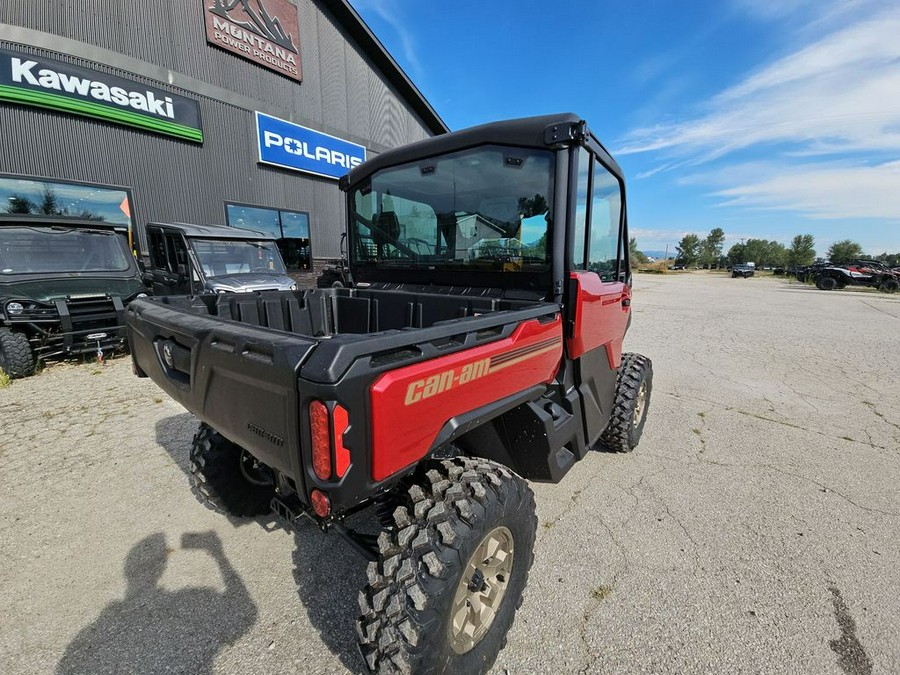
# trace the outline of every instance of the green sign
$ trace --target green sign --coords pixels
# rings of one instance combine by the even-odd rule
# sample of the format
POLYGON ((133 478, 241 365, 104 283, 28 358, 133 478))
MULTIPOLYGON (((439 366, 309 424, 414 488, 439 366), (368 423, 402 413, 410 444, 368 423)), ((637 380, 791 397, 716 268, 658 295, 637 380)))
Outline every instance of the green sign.
POLYGON ((199 143, 203 142, 199 105, 196 101, 131 80, 37 56, 0 49, 0 100, 27 105, 37 106, 95 118, 199 143))

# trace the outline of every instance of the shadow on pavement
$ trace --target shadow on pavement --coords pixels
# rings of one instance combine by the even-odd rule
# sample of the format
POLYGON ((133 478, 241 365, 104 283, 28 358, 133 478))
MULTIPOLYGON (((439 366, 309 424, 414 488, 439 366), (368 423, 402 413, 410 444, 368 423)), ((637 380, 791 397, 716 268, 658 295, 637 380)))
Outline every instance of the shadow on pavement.
POLYGON ((159 420, 156 424, 156 442, 166 450, 186 476, 190 476, 190 451, 193 437, 197 430, 199 425, 198 419, 188 412, 159 420))
POLYGON ((212 532, 183 534, 181 548, 205 551, 217 564, 225 586, 224 593, 205 587, 194 587, 171 592, 157 586, 164 572, 168 557, 172 553, 162 533, 150 535, 135 545, 128 554, 124 565, 127 587, 124 599, 110 603, 96 620, 80 632, 67 648, 57 668, 57 675, 130 673, 140 675, 162 673, 211 673, 215 656, 222 647, 233 643, 251 628, 256 621, 257 610, 244 584, 224 554, 220 539, 212 532))
MULTIPOLYGON (((362 675, 369 673, 358 651, 355 624, 358 611, 357 595, 366 582, 366 561, 346 542, 337 534, 323 535, 313 523, 304 520, 294 533, 296 545, 293 555, 294 577, 300 599, 308 615, 311 624, 320 634, 323 642, 351 673, 362 675)), ((190 475, 190 446, 199 422, 193 415, 186 413, 159 420, 156 425, 156 440, 170 455, 186 476, 190 475)), ((379 525, 374 512, 365 511, 348 518, 347 524, 363 531, 374 533, 379 532, 379 525)), ((283 527, 273 515, 263 516, 253 519, 237 518, 223 514, 235 528, 254 522, 269 531, 283 527)), ((77 672, 61 670, 59 675, 77 672)), ((189 489, 186 479, 184 489, 189 489)))
MULTIPOLYGON (((332 653, 339 657, 343 665, 354 675, 363 675, 369 672, 357 648, 358 639, 355 627, 355 621, 359 612, 357 597, 366 582, 366 562, 350 545, 335 533, 324 535, 310 522, 295 533, 296 547, 293 554, 294 576, 300 598, 307 612, 311 624, 319 633, 324 643, 332 653)), ((375 515, 370 509, 347 519, 348 526, 367 532, 376 532, 380 529, 375 515)))
MULTIPOLYGON (((190 467, 190 451, 193 439, 199 425, 198 419, 188 412, 159 420, 156 424, 156 441, 172 458, 188 479, 185 482, 185 489, 190 490, 199 503, 205 507, 214 510, 191 486, 189 482, 191 472, 190 467)), ((278 529, 274 515, 267 515, 254 518, 239 518, 217 511, 234 527, 255 523, 268 530, 278 529)))

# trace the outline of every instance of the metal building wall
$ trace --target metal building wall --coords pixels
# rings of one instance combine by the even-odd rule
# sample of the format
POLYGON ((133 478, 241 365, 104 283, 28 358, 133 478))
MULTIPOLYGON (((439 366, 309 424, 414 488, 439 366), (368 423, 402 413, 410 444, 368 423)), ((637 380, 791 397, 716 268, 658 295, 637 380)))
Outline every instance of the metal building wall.
POLYGON ((297 0, 303 79, 301 84, 206 43, 202 0, 158 0, 148 3, 125 3, 106 0, 6 0, 0 4, 0 45, 152 84, 199 101, 205 137, 203 146, 90 119, 11 104, 0 104, 0 173, 35 175, 132 187, 134 221, 138 226, 152 219, 224 224, 224 200, 309 212, 314 257, 338 257, 345 205, 336 181, 257 164, 255 109, 365 145, 369 155, 432 135, 428 128, 341 27, 320 0, 297 0))

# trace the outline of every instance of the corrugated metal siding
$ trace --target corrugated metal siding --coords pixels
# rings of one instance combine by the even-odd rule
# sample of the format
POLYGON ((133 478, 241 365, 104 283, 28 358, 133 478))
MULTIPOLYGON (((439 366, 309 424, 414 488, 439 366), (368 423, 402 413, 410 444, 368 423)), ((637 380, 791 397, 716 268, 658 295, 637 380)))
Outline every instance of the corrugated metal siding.
MULTIPOLYGON (((202 146, 85 118, 9 104, 0 104, 0 171, 132 187, 134 222, 177 220, 204 223, 224 223, 224 200, 310 212, 313 256, 337 258, 345 208, 335 181, 257 164, 255 121, 252 112, 196 93, 163 85, 167 89, 199 101, 206 140, 202 146)), ((429 136, 429 131, 355 44, 351 43, 319 0, 298 1, 303 78, 302 85, 206 43, 201 0, 158 0, 138 5, 127 0, 62 0, 55 2, 4 0, 0 5, 0 22, 44 31, 119 52, 258 100, 282 111, 286 119, 297 115, 391 148, 429 136)), ((85 59, 3 42, 0 34, 0 45, 161 86, 159 82, 85 59)))
MULTIPOLYGON (((316 122, 348 131, 348 102, 353 100, 345 65, 345 52, 355 50, 348 37, 327 10, 327 3, 316 0, 298 0, 298 29, 304 81, 300 84, 231 53, 207 44, 203 12, 204 0, 157 0, 141 3, 124 0, 58 0, 54 2, 27 0, 4 0, 0 5, 0 21, 60 35, 125 54, 276 106, 288 117, 293 110, 316 122)), ((405 106, 381 74, 373 71, 372 76, 380 81, 403 110, 402 117, 376 121, 378 126, 395 126, 387 137, 396 137, 400 129, 412 124, 428 132, 415 114, 405 106)))

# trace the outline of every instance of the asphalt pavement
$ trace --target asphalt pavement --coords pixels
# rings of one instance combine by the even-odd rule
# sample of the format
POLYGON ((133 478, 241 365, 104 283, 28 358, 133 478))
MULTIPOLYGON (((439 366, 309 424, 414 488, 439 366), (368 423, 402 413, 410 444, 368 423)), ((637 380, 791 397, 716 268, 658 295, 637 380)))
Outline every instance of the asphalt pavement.
MULTIPOLYGON (((558 485, 534 484, 539 520, 536 554, 524 602, 494 673, 900 673, 900 496, 900 297, 857 291, 826 292, 769 278, 733 279, 714 273, 636 277, 633 326, 625 348, 651 357, 656 371, 649 418, 639 449, 628 455, 591 454, 558 485)), ((199 505, 187 486, 187 456, 196 421, 150 382, 133 377, 128 357, 97 364, 59 364, 0 391, 0 673, 200 673, 245 674, 366 672, 355 646, 356 591, 365 583, 365 564, 341 538, 321 535, 311 524, 292 535, 266 519, 234 522, 199 505)))

